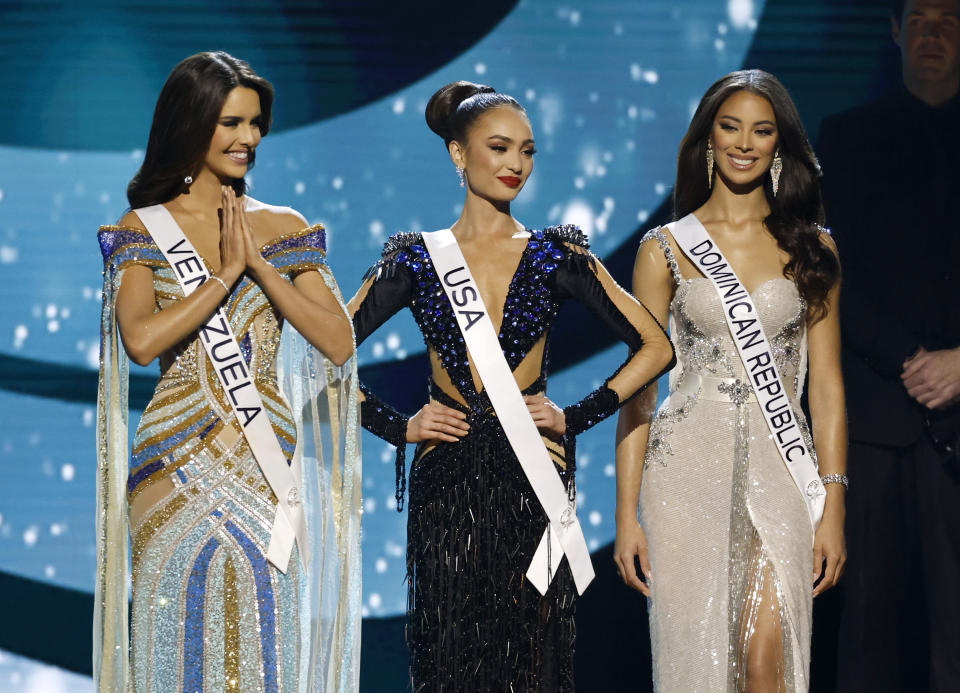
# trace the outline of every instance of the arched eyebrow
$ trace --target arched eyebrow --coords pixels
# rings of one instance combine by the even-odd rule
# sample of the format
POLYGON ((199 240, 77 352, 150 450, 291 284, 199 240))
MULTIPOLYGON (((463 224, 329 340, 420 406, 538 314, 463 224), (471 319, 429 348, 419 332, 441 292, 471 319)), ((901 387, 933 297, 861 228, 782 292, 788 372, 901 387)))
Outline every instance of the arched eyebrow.
MULTIPOLYGON (((240 115, 227 114, 225 115, 221 115, 219 119, 220 121, 235 120, 240 121, 244 120, 244 117, 240 115)), ((258 112, 257 114, 250 118, 251 123, 252 122, 262 118, 263 116, 262 112, 258 112)))
MULTIPOLYGON (((906 15, 906 19, 917 18, 922 18, 926 16, 926 12, 919 10, 913 10, 906 15)), ((953 11, 941 11, 939 17, 948 17, 956 20, 960 20, 960 13, 953 11)))
MULTIPOLYGON (((776 123, 772 121, 768 120, 761 120, 757 121, 753 124, 754 126, 761 125, 769 125, 776 128, 776 123)), ((741 119, 731 115, 722 115, 719 117, 735 121, 739 124, 743 124, 742 123, 741 119)))
MULTIPOLYGON (((496 139, 502 141, 506 143, 511 143, 515 140, 505 135, 494 134, 488 137, 488 140, 496 139)), ((523 145, 530 144, 534 144, 534 138, 527 138, 520 144, 523 145)))

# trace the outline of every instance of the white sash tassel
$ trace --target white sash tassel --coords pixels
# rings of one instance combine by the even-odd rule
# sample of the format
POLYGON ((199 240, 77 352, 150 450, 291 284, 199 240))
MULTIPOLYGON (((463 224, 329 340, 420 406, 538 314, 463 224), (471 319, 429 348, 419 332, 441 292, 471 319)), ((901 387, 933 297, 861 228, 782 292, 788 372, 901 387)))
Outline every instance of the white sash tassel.
POLYGON ((478 288, 453 234, 449 229, 421 234, 436 271, 453 310, 471 358, 511 446, 550 522, 544 533, 527 572, 528 579, 541 594, 545 594, 563 556, 567 557, 578 592, 582 594, 594 576, 590 555, 576 512, 575 503, 569 499, 567 490, 557 472, 506 360, 478 288))

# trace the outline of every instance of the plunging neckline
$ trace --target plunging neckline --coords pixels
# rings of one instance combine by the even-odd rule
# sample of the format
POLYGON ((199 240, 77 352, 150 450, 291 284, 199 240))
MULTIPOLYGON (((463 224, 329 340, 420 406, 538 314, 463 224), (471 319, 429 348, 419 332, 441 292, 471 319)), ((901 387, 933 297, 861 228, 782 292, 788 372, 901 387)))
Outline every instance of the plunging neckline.
MULTIPOLYGON (((515 292, 517 283, 524 265, 528 260, 531 242, 534 238, 534 232, 525 228, 524 231, 527 235, 525 244, 521 252, 516 266, 509 281, 501 309, 499 325, 494 326, 498 345, 506 357, 506 350, 502 341, 503 337, 503 322, 506 316, 507 309, 515 292)), ((470 359, 469 353, 467 353, 470 375, 469 381, 475 396, 481 397, 486 390, 486 384, 474 373, 475 367, 470 359)), ((454 307, 447 296, 446 303, 450 310, 454 312, 454 307)), ((469 399, 465 394, 459 393, 468 403, 469 399)), ((469 263, 464 255, 464 261, 469 271, 469 263)), ((487 313, 490 317, 490 308, 484 304, 487 313)), ((512 375, 515 369, 510 368, 512 375)))
MULTIPOLYGON (((525 228, 524 231, 527 235, 526 242, 521 252, 516 266, 512 274, 505 294, 500 313, 499 324, 494 326, 499 343, 502 336, 503 321, 522 267, 527 258, 528 252, 530 248, 530 243, 533 238, 533 232, 525 228)), ((490 308, 484 303, 488 316, 490 315, 490 308)), ((464 260, 469 271, 469 263, 464 256, 464 260)), ((501 351, 504 345, 500 342, 501 351)), ((450 309, 453 310, 452 304, 450 309)), ((459 240, 457 242, 459 246, 459 240)))

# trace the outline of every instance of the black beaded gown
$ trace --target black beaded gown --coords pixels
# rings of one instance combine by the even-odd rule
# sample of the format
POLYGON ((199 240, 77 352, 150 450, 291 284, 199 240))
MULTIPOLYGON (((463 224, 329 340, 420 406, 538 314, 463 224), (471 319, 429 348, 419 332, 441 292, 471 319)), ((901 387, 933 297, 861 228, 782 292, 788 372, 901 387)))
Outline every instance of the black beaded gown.
MULTIPOLYGON (((464 341, 420 234, 404 233, 389 238, 380 261, 370 271, 353 305, 357 345, 400 309, 409 307, 424 337, 431 364, 430 398, 466 413, 470 432, 456 443, 419 444, 411 469, 407 553, 408 587, 408 641, 413 692, 573 691, 574 607, 577 589, 565 560, 544 597, 524 577, 548 520, 503 432, 485 391, 473 375, 464 341)), ((546 392, 547 337, 561 304, 573 297, 599 316, 629 347, 629 358, 599 389, 565 410, 567 433, 562 440, 543 439, 572 499, 575 493, 574 436, 615 412, 624 401, 638 393, 669 367, 672 351, 661 327, 645 308, 620 288, 588 249, 586 239, 577 227, 563 226, 532 232, 508 290, 498 339, 523 395, 546 392), (659 349, 644 348, 644 335, 657 339, 659 349)), ((407 417, 361 386, 366 399, 362 406, 362 425, 397 447, 397 504, 402 507, 405 482, 404 457, 407 417)), ((495 325, 497 313, 487 306, 495 325)))

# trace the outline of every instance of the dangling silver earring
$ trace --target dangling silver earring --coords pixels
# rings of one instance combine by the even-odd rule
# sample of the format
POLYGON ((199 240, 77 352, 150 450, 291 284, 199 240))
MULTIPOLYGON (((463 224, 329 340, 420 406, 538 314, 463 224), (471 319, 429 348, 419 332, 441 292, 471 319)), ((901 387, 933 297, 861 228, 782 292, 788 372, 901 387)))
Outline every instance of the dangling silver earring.
POLYGON ((712 185, 714 164, 714 154, 711 142, 708 139, 706 154, 707 175, 708 181, 708 189, 712 189, 712 185))
POLYGON ((779 182, 783 166, 782 160, 778 150, 775 154, 771 164, 770 171, 772 186, 772 190, 774 197, 778 194, 779 182))
POLYGON ((464 168, 458 166, 456 170, 459 180, 459 184, 461 188, 465 186, 465 181, 464 168))
POLYGON ((192 176, 187 175, 184 179, 184 183, 189 186, 193 183, 193 179, 192 176))

